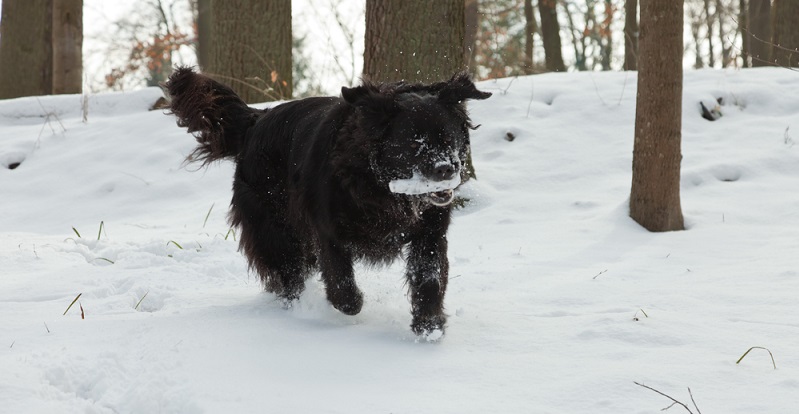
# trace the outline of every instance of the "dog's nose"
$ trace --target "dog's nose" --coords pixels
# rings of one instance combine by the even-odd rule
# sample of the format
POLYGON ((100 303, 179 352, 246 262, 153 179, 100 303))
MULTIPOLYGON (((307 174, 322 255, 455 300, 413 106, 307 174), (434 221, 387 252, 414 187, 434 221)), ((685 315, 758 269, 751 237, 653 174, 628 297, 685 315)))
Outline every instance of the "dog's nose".
POLYGON ((433 179, 437 181, 444 181, 452 179, 456 173, 456 169, 454 165, 448 162, 446 163, 440 163, 435 166, 433 172, 433 179))

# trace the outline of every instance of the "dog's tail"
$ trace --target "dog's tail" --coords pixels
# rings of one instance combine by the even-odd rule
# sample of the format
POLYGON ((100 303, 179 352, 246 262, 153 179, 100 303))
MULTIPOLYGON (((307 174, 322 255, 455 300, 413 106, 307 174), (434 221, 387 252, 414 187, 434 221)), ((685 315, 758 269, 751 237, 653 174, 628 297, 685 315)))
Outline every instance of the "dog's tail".
POLYGON ((203 165, 226 158, 236 157, 244 145, 247 130, 254 125, 257 119, 264 111, 249 107, 232 89, 204 75, 196 73, 190 68, 181 67, 174 72, 163 86, 170 99, 170 112, 176 116, 178 126, 188 128, 188 132, 193 133, 198 143, 197 147, 187 158, 187 162, 201 161, 203 165))

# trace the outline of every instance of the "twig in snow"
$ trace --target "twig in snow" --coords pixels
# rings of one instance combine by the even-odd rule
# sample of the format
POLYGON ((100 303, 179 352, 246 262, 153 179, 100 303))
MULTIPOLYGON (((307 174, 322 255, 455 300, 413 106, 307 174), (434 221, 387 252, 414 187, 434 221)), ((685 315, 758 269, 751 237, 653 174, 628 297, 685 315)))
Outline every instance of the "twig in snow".
POLYGON ((639 309, 634 315, 633 319, 634 321, 638 321, 640 319, 637 317, 639 310, 647 319, 648 317, 648 316, 646 312, 642 309, 639 309))
POLYGON ((600 272, 591 279, 595 279, 602 274, 607 272, 609 270, 607 269, 604 270, 600 272))
POLYGON ((510 88, 512 84, 518 77, 519 76, 513 76, 505 89, 501 90, 501 94, 503 95, 507 94, 507 92, 510 88))
MULTIPOLYGON (((686 409, 689 413, 694 414, 692 410, 685 404, 662 392, 658 390, 640 383, 634 382, 635 384, 639 386, 650 390, 671 400, 674 403, 662 410, 664 411, 670 408, 675 405, 679 405, 686 409)), ((697 411, 697 414, 702 414, 695 402, 693 396, 691 392, 690 387, 688 387, 688 391, 694 406, 697 411)))
POLYGON ((531 107, 532 104, 534 99, 534 81, 531 80, 531 87, 530 100, 529 100, 527 109, 526 118, 529 118, 531 107))

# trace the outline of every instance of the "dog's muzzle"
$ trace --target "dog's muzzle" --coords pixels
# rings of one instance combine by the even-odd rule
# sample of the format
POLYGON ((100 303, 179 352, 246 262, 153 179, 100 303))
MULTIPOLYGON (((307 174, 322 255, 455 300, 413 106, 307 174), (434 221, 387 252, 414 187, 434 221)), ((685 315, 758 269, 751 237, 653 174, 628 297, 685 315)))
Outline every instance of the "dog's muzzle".
POLYGON ((441 176, 436 176, 429 178, 417 172, 410 179, 400 179, 389 181, 389 189, 394 193, 423 196, 427 201, 436 206, 444 207, 450 204, 454 199, 454 194, 453 190, 461 183, 459 170, 447 174, 448 179, 440 180, 441 176))

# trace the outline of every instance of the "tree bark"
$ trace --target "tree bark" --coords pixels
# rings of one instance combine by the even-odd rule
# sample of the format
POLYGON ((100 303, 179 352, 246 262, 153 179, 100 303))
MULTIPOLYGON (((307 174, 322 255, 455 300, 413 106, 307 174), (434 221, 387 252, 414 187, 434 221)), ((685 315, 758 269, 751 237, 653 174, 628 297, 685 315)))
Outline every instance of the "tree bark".
POLYGON ((602 63, 602 67, 605 72, 611 70, 611 63, 613 51, 613 31, 611 27, 612 26, 614 11, 614 7, 611 0, 605 0, 605 19, 601 27, 600 36, 604 41, 601 45, 602 57, 601 55, 602 63))
POLYGON ((708 66, 712 69, 715 65, 715 57, 713 37, 713 30, 714 18, 710 12, 710 0, 704 0, 704 5, 705 19, 707 27, 707 39, 709 52, 708 53, 708 66))
POLYGON ((747 0, 739 0, 739 26, 741 34, 742 44, 742 51, 741 55, 742 59, 742 68, 751 67, 750 56, 750 52, 751 48, 750 43, 751 42, 749 16, 747 0))
POLYGON ((46 95, 52 93, 53 71, 52 46, 52 0, 3 0, 2 5, 2 24, 0 24, 0 99, 14 98, 23 96, 46 95))
POLYGON ((639 29, 638 24, 638 0, 625 0, 625 24, 624 29, 625 45, 624 70, 637 70, 638 46, 639 29))
POLYGON ((630 217, 650 231, 657 232, 685 229, 680 203, 681 124, 683 34, 683 0, 665 1, 644 1, 641 5, 641 24, 634 146, 632 172, 632 184, 630 200, 630 217))
POLYGON ((793 0, 774 0, 772 14, 772 26, 773 30, 770 61, 779 66, 788 67, 799 67, 799 31, 799 1, 793 0))
POLYGON ((52 94, 77 94, 82 92, 82 79, 83 75, 82 66, 83 22, 83 0, 52 0, 52 8, 53 23, 52 31, 53 63, 52 94))
MULTIPOLYGON (((718 39, 720 39, 721 57, 721 67, 726 68, 729 66, 733 59, 732 55, 734 44, 730 42, 724 42, 729 40, 729 34, 728 29, 725 24, 725 17, 728 13, 727 8, 732 8, 731 4, 721 0, 715 0, 715 6, 716 10, 715 17, 718 21, 718 39)), ((737 37, 737 32, 733 34, 733 38, 737 37)))
POLYGON ((211 2, 212 26, 212 36, 211 55, 205 73, 229 85, 248 103, 285 99, 290 98, 292 93, 292 59, 291 0, 226 0, 211 2))
POLYGON ((546 67, 548 71, 562 72, 566 70, 564 62, 563 63, 561 41, 559 32, 560 26, 557 19, 556 4, 556 0, 539 0, 538 8, 541 20, 541 27, 543 42, 545 53, 546 67))
POLYGON ((464 21, 465 25, 463 49, 464 53, 463 61, 471 73, 476 74, 476 54, 475 52, 477 35, 479 23, 479 7, 478 0, 465 0, 464 21))
POLYGON ((213 43, 212 30, 213 26, 211 6, 212 0, 197 0, 197 55, 199 67, 203 70, 207 68, 211 59, 211 47, 213 43))
POLYGON ((528 75, 534 73, 533 52, 534 54, 534 34, 536 30, 537 23, 535 19, 534 8, 531 0, 524 0, 525 30, 525 50, 524 73, 528 75))
MULTIPOLYGON (((772 32, 771 21, 771 0, 749 0, 748 12, 749 33, 744 34, 749 41, 749 50, 752 60, 752 67, 770 66, 769 59, 771 51, 772 32)), ((795 20, 792 24, 796 24, 795 20)))
POLYGON ((415 0, 390 1, 380 0, 367 0, 364 60, 364 75, 368 78, 377 81, 433 82, 448 79, 455 73, 464 69, 464 58, 463 41, 465 29, 465 0, 447 0, 437 1, 415 0))

